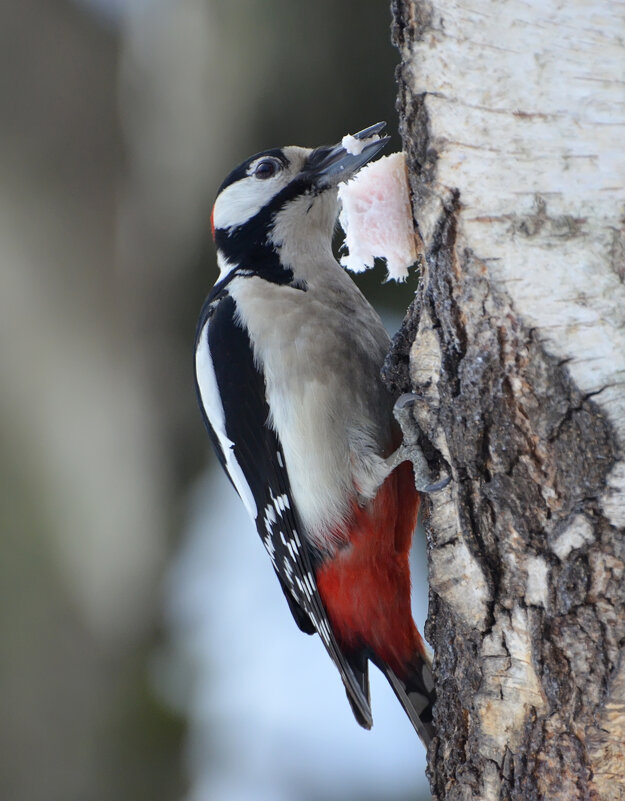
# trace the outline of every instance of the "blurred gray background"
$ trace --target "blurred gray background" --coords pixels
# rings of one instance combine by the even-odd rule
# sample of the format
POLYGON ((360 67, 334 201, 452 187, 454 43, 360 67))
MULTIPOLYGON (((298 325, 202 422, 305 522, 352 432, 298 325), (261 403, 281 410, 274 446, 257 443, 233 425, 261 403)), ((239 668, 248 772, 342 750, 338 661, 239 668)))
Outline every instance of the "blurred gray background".
MULTIPOLYGON (((214 192, 236 162, 267 146, 329 143, 383 118, 396 131, 394 68, 398 57, 389 41, 390 12, 385 2, 352 0, 0 0, 0 532, 0 797, 5 801, 156 801, 187 798, 202 801, 415 798, 423 789, 422 748, 385 687, 374 685, 374 732, 361 732, 353 721, 339 681, 317 640, 298 633, 240 504, 214 466, 195 400, 192 371, 195 320, 204 296, 216 277, 208 223, 214 192)), ((380 268, 360 282, 394 328, 413 294, 414 278, 402 286, 381 285, 385 270, 380 268)), ((425 583, 417 574, 417 614, 424 615, 425 583)))

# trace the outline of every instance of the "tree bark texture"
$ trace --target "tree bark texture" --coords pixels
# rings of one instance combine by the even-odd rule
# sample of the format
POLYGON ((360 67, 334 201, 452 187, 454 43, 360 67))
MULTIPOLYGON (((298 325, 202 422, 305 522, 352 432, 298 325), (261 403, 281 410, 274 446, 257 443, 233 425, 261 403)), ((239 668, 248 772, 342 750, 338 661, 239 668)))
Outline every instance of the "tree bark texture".
POLYGON ((434 799, 567 799, 625 799, 625 461, 625 108, 623 4, 585 0, 575 4, 477 0, 437 3, 393 0, 393 35, 402 59, 398 69, 400 125, 408 160, 416 230, 424 244, 419 290, 385 367, 388 384, 420 396, 413 413, 431 466, 450 471, 452 483, 425 501, 430 573, 430 611, 426 634, 435 654, 437 736, 428 755, 434 799))

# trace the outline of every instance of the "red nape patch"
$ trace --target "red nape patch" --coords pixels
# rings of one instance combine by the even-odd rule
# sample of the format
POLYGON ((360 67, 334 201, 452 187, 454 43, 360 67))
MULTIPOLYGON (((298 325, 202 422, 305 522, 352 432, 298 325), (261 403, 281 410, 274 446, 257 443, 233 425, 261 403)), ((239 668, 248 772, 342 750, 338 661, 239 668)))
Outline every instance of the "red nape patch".
POLYGON ((410 581, 409 552, 419 507, 419 496, 415 488, 411 463, 402 463, 385 481, 374 500, 363 509, 354 504, 352 519, 348 525, 350 544, 319 570, 316 577, 319 590, 339 643, 348 650, 369 647, 401 677, 416 652, 423 653, 423 643, 413 621, 410 604, 410 581))
POLYGON ((215 210, 214 205, 210 216, 210 221, 211 231, 213 239, 215 238, 215 231, 214 216, 215 210))

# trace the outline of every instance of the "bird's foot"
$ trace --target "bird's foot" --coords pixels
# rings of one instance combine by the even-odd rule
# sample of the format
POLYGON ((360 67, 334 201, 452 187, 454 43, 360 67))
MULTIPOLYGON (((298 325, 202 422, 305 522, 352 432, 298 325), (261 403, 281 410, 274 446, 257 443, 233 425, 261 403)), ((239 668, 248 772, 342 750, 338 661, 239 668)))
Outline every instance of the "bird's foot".
POLYGON ((399 464, 404 461, 411 461, 413 465, 416 489, 420 492, 427 493, 437 492, 447 486, 451 480, 451 476, 446 476, 436 481, 431 473, 424 454, 418 442, 418 431, 412 410, 413 406, 421 398, 413 393, 405 393, 399 397, 394 406, 394 415, 402 430, 403 442, 396 451, 387 458, 386 462, 390 472, 399 464))

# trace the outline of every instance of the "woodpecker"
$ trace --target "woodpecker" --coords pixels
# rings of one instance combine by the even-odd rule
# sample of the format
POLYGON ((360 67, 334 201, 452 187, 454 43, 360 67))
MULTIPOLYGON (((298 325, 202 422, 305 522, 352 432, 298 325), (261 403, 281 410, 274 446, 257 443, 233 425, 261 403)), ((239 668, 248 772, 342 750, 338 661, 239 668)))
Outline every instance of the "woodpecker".
POLYGON ((396 399, 382 383, 380 372, 390 341, 380 318, 332 254, 332 238, 338 214, 337 186, 379 153, 390 137, 376 138, 386 125, 380 122, 354 135, 364 143, 360 154, 349 153, 342 145, 312 149, 291 146, 259 152, 234 169, 221 185, 210 217, 221 275, 203 305, 196 333, 196 388, 207 429, 219 459, 258 530, 297 625, 306 634, 317 633, 339 671, 357 722, 367 729, 372 725, 368 672, 369 660, 383 672, 424 744, 431 742, 434 689, 429 658, 411 615, 409 552, 420 503, 412 467, 401 450, 401 432, 392 414, 396 399))

